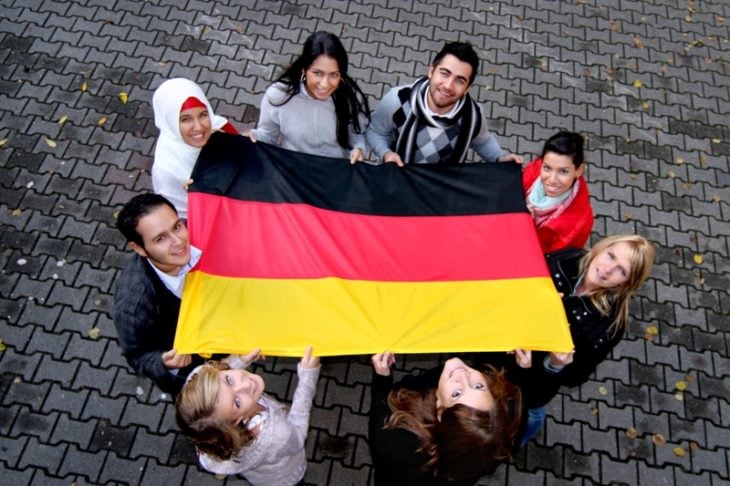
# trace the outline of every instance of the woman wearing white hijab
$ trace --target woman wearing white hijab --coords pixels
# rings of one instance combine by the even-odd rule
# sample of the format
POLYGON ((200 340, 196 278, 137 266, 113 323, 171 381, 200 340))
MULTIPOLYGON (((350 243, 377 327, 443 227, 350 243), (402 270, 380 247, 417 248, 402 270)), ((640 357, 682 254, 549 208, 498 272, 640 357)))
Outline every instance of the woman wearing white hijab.
POLYGON ((222 130, 228 133, 238 134, 238 132, 225 118, 215 115, 204 93, 195 82, 183 78, 175 78, 166 81, 159 86, 153 96, 153 105, 155 124, 161 132, 156 145, 154 161, 151 172, 153 188, 155 192, 164 196, 172 202, 181 218, 187 219, 187 194, 186 185, 201 149, 208 140, 213 130, 222 130))

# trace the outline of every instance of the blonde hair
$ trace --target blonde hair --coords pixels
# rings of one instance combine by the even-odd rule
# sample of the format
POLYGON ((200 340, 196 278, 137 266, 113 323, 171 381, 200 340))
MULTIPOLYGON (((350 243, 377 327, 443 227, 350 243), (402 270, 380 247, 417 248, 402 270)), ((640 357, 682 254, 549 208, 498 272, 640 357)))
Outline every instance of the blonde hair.
POLYGON ((604 251, 618 243, 626 243, 629 248, 630 271, 627 281, 613 288, 601 288, 590 291, 587 295, 600 313, 605 316, 609 315, 614 306, 617 310, 616 316, 610 328, 614 334, 621 328, 628 330, 628 317, 630 300, 649 276, 652 268, 655 256, 655 249, 651 242, 642 236, 631 234, 624 234, 607 237, 594 244, 589 251, 580 261, 580 274, 584 275, 594 258, 604 251))
POLYGON ((176 401, 176 420, 181 430, 193 443, 199 450, 220 460, 227 460, 234 456, 253 441, 255 435, 243 424, 236 424, 220 419, 214 418, 213 415, 218 398, 219 386, 218 375, 220 371, 230 369, 229 365, 224 362, 211 361, 200 367, 196 374, 191 376, 181 391, 176 401))

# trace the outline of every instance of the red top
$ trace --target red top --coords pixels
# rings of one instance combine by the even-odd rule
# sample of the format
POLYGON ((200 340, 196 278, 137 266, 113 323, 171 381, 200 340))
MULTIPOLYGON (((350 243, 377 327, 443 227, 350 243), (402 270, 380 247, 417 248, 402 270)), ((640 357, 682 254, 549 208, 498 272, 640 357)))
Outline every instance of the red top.
MULTIPOLYGON (((547 224, 537 228, 538 235, 543 253, 550 253, 568 247, 583 248, 588 241, 593 224, 593 212, 590 204, 588 188, 585 180, 582 176, 575 182, 580 185, 576 197, 561 215, 547 224)), ((522 177, 524 193, 526 193, 540 174, 542 162, 542 158, 537 158, 525 167, 522 177)))

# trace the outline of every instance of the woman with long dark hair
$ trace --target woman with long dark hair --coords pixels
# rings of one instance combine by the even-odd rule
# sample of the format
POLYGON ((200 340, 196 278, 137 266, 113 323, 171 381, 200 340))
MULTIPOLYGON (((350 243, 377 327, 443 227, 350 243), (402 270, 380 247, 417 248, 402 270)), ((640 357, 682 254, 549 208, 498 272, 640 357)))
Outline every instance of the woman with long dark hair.
POLYGON ((369 428, 369 439, 375 473, 375 485, 469 485, 495 469, 499 461, 509 458, 520 430, 522 405, 519 388, 507 381, 504 372, 489 368, 484 372, 469 367, 460 358, 451 358, 441 367, 420 375, 410 375, 394 385, 390 368, 396 359, 391 352, 373 355, 372 362, 374 370, 369 428))
POLYGON ((290 150, 322 156, 348 158, 353 163, 363 159, 366 150, 365 133, 370 117, 370 113, 366 97, 348 73, 348 56, 340 40, 332 33, 320 31, 313 34, 306 40, 301 54, 266 92, 261 103, 259 120, 256 128, 246 133, 252 139, 274 144, 290 150))

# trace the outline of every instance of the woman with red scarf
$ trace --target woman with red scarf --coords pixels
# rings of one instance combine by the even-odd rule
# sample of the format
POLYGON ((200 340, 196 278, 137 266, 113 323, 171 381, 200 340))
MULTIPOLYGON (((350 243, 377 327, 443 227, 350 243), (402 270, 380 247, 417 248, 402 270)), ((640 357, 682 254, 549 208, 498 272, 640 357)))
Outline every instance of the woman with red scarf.
POLYGON ((523 171, 523 185, 528 209, 535 220, 538 235, 543 253, 550 253, 567 247, 583 248, 587 242, 593 225, 593 217, 587 184, 583 176, 584 170, 584 139, 580 134, 571 132, 559 132, 548 139, 544 146, 541 157, 534 160, 523 171))

